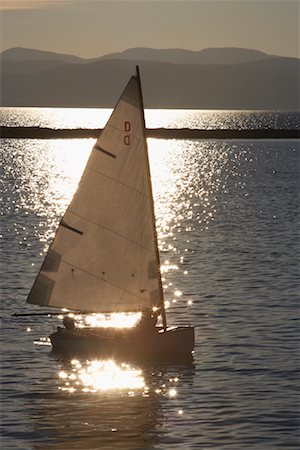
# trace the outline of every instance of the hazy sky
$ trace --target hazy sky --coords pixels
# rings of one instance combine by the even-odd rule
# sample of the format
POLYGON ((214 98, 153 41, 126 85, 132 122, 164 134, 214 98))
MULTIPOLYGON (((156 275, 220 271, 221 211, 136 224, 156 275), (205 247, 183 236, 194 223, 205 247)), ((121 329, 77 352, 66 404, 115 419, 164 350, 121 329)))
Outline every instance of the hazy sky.
POLYGON ((259 49, 267 53, 288 56, 300 56, 299 51, 300 36, 299 31, 299 20, 300 0, 194 0, 166 0, 162 1, 152 0, 120 1, 84 0, 0 0, 1 20, 1 50, 18 46, 71 54, 86 57, 95 57, 133 47, 174 48, 184 48, 195 50, 210 47, 224 47, 229 46, 259 49))

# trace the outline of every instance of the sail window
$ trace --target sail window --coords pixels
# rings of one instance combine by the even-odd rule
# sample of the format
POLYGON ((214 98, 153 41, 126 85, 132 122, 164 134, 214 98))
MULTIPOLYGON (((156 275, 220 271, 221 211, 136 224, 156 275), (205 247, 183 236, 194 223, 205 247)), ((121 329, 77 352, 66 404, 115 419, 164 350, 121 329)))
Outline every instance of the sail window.
POLYGON ((148 265, 148 279, 155 279, 157 276, 157 265, 156 261, 150 261, 148 265))
POLYGON ((53 250, 49 250, 49 251, 46 257, 42 266, 42 270, 46 272, 57 272, 58 270, 61 259, 61 255, 53 250))
POLYGON ((38 278, 35 283, 34 288, 31 292, 29 296, 29 302, 35 304, 43 305, 47 305, 51 302, 49 302, 53 288, 54 288, 55 282, 44 275, 40 273, 38 278))
POLYGON ((160 293, 158 289, 154 290, 150 292, 150 297, 151 305, 158 305, 156 306, 160 305, 161 301, 160 303, 160 293))

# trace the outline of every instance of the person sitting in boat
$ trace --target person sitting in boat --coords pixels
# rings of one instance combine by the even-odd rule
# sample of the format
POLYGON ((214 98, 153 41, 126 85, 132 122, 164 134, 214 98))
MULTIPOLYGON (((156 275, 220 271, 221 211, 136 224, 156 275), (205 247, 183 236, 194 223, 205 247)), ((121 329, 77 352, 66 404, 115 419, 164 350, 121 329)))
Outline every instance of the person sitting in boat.
POLYGON ((70 330, 74 330, 75 328, 75 323, 74 318, 68 316, 64 316, 63 321, 63 325, 64 325, 66 329, 70 330))
POLYGON ((136 326, 135 331, 139 333, 155 333, 156 331, 156 325, 158 317, 156 312, 151 311, 150 309, 147 309, 142 311, 142 315, 140 320, 136 326))

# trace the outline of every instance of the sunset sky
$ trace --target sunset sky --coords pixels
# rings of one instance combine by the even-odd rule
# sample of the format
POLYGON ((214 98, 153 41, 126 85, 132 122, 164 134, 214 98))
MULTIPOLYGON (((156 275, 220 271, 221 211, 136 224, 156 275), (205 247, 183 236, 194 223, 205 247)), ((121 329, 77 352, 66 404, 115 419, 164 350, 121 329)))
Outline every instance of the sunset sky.
POLYGON ((78 0, 1 0, 1 44, 0 51, 13 47, 24 47, 77 55, 83 57, 96 57, 109 53, 121 51, 133 47, 174 48, 183 48, 195 50, 211 47, 241 47, 258 49, 270 54, 299 57, 299 1, 279 0, 210 0, 182 1, 166 0, 162 1, 152 0, 121 1, 78 0))

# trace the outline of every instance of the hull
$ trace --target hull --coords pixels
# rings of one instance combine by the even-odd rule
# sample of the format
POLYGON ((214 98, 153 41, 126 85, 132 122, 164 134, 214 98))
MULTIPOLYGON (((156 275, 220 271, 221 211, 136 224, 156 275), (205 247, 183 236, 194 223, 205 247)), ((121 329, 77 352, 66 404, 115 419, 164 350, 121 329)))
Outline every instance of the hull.
POLYGON ((110 334, 98 330, 71 330, 59 328, 56 332, 49 336, 53 347, 53 351, 68 356, 79 356, 111 358, 141 361, 161 361, 165 362, 172 361, 184 362, 193 360, 194 341, 194 328, 190 326, 185 327, 174 327, 147 334, 136 334, 128 332, 115 332, 110 334))

